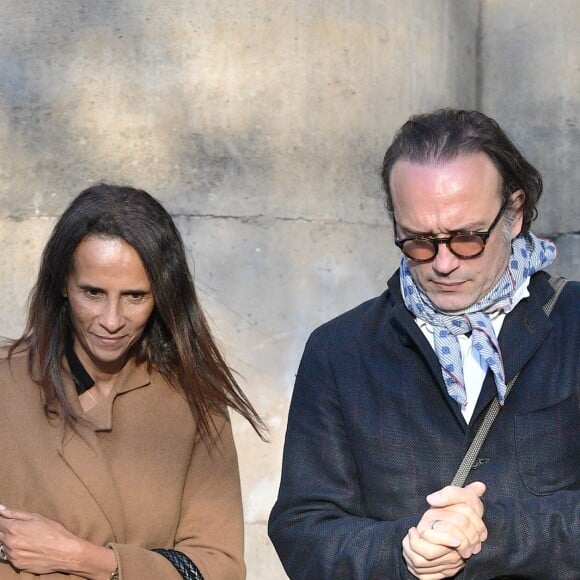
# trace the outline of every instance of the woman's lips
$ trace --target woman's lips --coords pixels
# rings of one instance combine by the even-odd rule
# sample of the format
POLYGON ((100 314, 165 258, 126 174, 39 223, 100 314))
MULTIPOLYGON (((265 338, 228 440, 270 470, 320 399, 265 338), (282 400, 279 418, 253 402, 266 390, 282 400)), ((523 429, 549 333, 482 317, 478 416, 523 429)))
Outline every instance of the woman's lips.
POLYGON ((97 341, 102 345, 106 347, 115 347, 122 343, 125 337, 124 336, 114 337, 105 337, 97 335, 94 335, 97 341))

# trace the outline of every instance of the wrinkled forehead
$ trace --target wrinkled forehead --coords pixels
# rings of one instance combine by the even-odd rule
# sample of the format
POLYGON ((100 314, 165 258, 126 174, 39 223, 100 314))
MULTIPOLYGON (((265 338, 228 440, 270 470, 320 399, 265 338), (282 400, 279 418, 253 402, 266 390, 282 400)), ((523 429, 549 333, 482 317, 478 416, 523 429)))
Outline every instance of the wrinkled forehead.
POLYGON ((502 198, 503 179, 494 162, 488 155, 482 152, 466 154, 461 154, 449 160, 443 161, 436 160, 416 161, 403 158, 396 161, 389 176, 389 184, 394 208, 406 203, 409 198, 428 199, 434 196, 439 196, 451 204, 456 196, 462 194, 470 194, 480 203, 484 201, 495 206, 502 198))
POLYGON ((437 233, 459 230, 474 230, 485 229, 493 220, 502 204, 501 185, 500 175, 491 160, 485 155, 459 156, 445 163, 430 163, 399 160, 393 167, 390 184, 393 204, 393 219, 396 224, 399 235, 416 235, 436 232, 437 233))

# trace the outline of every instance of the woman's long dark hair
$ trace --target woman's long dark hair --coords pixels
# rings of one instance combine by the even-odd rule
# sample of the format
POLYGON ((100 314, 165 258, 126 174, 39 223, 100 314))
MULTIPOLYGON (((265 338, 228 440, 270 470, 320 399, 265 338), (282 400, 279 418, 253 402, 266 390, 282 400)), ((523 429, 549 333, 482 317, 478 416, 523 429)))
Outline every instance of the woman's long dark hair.
POLYGON ((91 235, 122 239, 138 252, 151 283, 155 306, 143 336, 131 349, 137 363, 146 363, 166 377, 173 386, 185 394, 203 440, 209 442, 213 413, 224 413, 228 406, 247 419, 258 434, 264 439, 265 426, 238 384, 215 344, 197 297, 192 277, 187 262, 183 241, 171 217, 159 202, 145 191, 116 185, 98 184, 85 190, 75 198, 57 222, 43 252, 37 281, 31 293, 26 327, 22 336, 11 344, 10 354, 24 345, 29 349, 29 370, 44 392, 46 413, 56 408, 66 423, 74 425, 80 419, 65 394, 63 361, 67 342, 72 332, 69 310, 63 292, 72 267, 74 250, 85 237, 91 235))

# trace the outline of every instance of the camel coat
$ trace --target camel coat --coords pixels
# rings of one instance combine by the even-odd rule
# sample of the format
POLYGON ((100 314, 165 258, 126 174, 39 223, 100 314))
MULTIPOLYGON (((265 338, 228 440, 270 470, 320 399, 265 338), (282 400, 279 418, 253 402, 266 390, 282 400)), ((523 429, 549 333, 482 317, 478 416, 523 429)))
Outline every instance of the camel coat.
MULTIPOLYGON (((217 437, 210 453, 197 436, 196 426, 184 396, 172 389, 158 373, 149 374, 145 367, 128 363, 119 376, 109 406, 91 419, 94 428, 80 426, 77 434, 68 428, 64 433, 62 422, 55 416, 46 417, 39 387, 32 382, 27 371, 27 356, 19 353, 9 361, 0 360, 0 503, 10 507, 38 513, 59 522, 73 533, 98 545, 109 545, 116 551, 121 580, 180 580, 181 576, 164 557, 149 550, 156 548, 173 548, 184 552, 198 567, 206 580, 244 579, 242 506, 237 458, 229 420, 216 418, 217 437)), ((8 563, 0 562, 0 580, 77 578, 66 574, 36 575, 16 572, 8 563)), ((71 381, 70 396, 78 405, 78 397, 71 381)))

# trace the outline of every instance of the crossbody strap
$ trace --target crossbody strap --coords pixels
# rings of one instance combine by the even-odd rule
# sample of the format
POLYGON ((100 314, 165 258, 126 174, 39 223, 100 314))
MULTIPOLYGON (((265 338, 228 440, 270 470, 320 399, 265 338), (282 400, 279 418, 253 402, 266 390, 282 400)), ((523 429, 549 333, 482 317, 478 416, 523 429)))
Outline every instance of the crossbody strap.
MULTIPOLYGON (((478 430, 455 475, 450 485, 462 487, 464 485, 491 427, 499 412, 500 406, 497 396, 490 405, 478 430)), ((543 305, 543 309, 546 315, 550 315, 566 282, 564 277, 550 277, 549 281, 554 289, 554 292, 548 301, 543 305)), ((519 370, 506 386, 506 398, 520 374, 519 370)))

